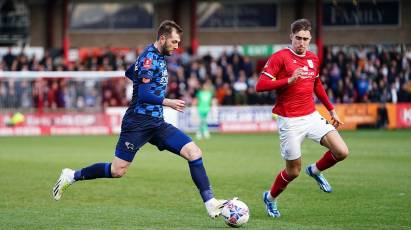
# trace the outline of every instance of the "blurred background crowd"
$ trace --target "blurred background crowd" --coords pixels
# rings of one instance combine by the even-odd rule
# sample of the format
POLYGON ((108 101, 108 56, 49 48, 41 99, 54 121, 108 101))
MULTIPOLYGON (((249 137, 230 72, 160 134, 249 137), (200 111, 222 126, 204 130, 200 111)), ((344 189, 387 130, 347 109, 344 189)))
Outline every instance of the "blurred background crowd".
MULTIPOLYGON (((332 102, 337 103, 368 102, 411 102, 410 68, 411 64, 411 47, 397 46, 360 46, 356 47, 334 46, 327 46, 324 51, 324 60, 322 64, 320 77, 332 102)), ((275 101, 275 93, 255 93, 255 87, 259 74, 267 59, 263 58, 258 59, 244 56, 236 52, 223 52, 218 58, 210 55, 198 56, 191 55, 188 49, 168 58, 168 69, 169 77, 167 97, 184 99, 189 106, 193 101, 196 92, 206 80, 213 84, 216 99, 220 105, 272 105, 275 101)), ((126 106, 132 97, 132 83, 124 77, 114 77, 106 79, 43 78, 33 79, 4 78, 0 80, 0 108, 22 108, 31 109, 35 108, 56 109, 60 108, 77 110, 82 109, 97 110, 110 106, 126 106)), ((137 49, 132 58, 127 58, 124 52, 106 49, 100 55, 88 55, 73 62, 65 64, 62 57, 59 53, 45 52, 43 57, 39 59, 34 56, 28 56, 23 52, 17 55, 12 54, 11 50, 0 58, 0 71, 102 71, 125 70, 138 55, 141 49, 137 49)))

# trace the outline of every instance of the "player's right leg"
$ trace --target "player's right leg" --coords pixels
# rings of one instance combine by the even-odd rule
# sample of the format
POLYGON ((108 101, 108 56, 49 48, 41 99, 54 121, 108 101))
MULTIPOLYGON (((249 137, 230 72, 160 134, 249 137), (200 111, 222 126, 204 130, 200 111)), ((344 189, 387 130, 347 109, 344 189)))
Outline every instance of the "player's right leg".
POLYGON ((265 205, 267 214, 272 217, 277 218, 281 216, 281 215, 277 207, 277 200, 270 195, 270 191, 266 191, 264 192, 263 193, 263 201, 265 205))
POLYGON ((60 199, 64 191, 72 184, 77 181, 84 180, 90 180, 98 178, 112 178, 111 169, 111 163, 97 163, 81 169, 76 171, 67 168, 63 169, 58 180, 57 181, 52 190, 52 196, 56 201, 60 199))
POLYGON ((65 190, 72 184, 77 181, 86 180, 90 180, 100 178, 119 178, 125 174, 131 162, 126 161, 115 156, 112 163, 97 163, 81 169, 76 171, 68 168, 63 169, 57 181, 52 190, 52 195, 54 200, 60 200, 65 190))
POLYGON ((301 168, 301 158, 293 160, 286 160, 286 169, 282 170, 277 176, 270 190, 263 193, 263 200, 268 215, 272 217, 277 218, 281 216, 280 212, 277 207, 277 199, 280 194, 286 189, 287 185, 299 175, 301 168))
POLYGON ((52 190, 52 196, 55 201, 60 200, 61 197, 63 193, 69 186, 75 182, 74 177, 74 173, 75 171, 71 169, 66 168, 64 169, 63 169, 57 181, 53 187, 52 190))
POLYGON ((284 191, 289 183, 294 179, 299 176, 301 169, 301 149, 300 149, 302 141, 304 140, 305 134, 304 130, 305 126, 301 119, 292 119, 278 116, 278 127, 279 131, 281 155, 286 162, 286 168, 278 173, 274 182, 272 185, 270 190, 263 193, 263 201, 268 215, 275 218, 280 217, 281 215, 277 207, 277 199, 280 194, 284 191))

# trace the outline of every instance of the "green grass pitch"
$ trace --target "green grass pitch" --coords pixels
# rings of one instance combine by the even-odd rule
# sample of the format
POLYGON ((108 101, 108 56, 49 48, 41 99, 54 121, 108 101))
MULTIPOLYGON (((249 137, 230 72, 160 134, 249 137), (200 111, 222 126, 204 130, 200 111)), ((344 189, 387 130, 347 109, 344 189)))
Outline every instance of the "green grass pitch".
MULTIPOLYGON (((0 137, 0 229, 224 229, 228 228, 221 218, 214 220, 209 218, 189 174, 186 161, 166 151, 160 152, 148 143, 137 155, 126 176, 120 179, 103 179, 76 183, 68 189, 59 202, 52 200, 51 189, 63 167, 79 168, 98 162, 110 162, 118 136, 75 136, 71 137, 0 137)), ((278 171, 284 167, 279 151, 279 143, 277 134, 214 134, 211 139, 196 142, 203 149, 205 166, 217 198, 229 198, 237 196, 249 205, 251 217, 245 229, 411 229, 411 130, 395 131, 375 131, 341 132, 350 149, 350 157, 324 173, 335 190, 330 195, 320 191, 315 182, 302 172, 280 197, 278 205, 283 217, 274 220, 266 215, 262 201, 262 191, 269 189, 278 171)), ((307 139, 303 145, 303 167, 319 158, 326 149, 307 139)))

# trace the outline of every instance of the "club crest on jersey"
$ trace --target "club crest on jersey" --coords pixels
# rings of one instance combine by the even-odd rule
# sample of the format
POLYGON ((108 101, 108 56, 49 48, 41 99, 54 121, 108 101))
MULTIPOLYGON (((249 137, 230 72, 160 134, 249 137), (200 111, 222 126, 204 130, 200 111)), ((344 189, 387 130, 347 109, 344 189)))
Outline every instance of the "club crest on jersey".
POLYGON ((146 58, 145 58, 143 63, 143 67, 146 69, 152 68, 151 67, 152 63, 152 59, 146 58))
POLYGON ((310 59, 307 60, 308 65, 310 68, 314 68, 314 65, 312 60, 310 59))

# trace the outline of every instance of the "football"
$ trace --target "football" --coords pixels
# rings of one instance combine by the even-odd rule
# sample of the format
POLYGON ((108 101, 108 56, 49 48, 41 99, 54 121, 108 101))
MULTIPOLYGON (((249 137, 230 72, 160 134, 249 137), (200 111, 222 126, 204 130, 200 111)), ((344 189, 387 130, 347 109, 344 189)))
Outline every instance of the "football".
POLYGON ((228 201, 228 202, 224 207, 222 210, 221 216, 222 216, 225 222, 225 223, 231 227, 239 227, 247 223, 249 219, 249 215, 250 215, 248 206, 243 202, 237 199, 235 199, 228 201))

